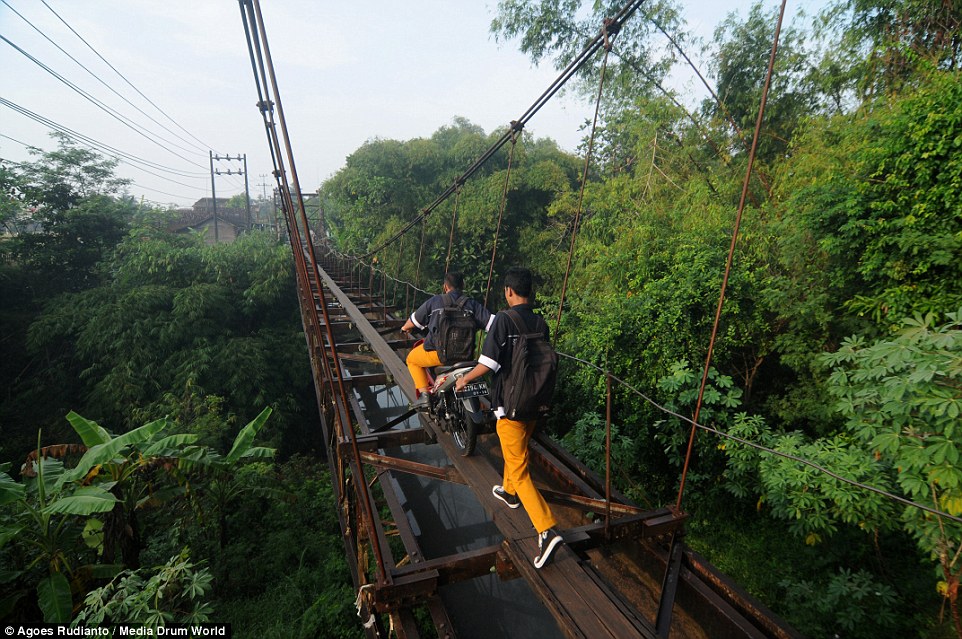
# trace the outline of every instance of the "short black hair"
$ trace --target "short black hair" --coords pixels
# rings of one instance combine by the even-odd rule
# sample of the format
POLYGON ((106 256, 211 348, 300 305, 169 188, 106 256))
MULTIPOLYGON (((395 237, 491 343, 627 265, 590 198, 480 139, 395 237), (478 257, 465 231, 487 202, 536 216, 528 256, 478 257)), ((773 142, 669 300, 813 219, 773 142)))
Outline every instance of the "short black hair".
POLYGON ((533 279, 531 271, 527 268, 514 266, 510 268, 505 275, 504 280, 504 287, 510 287, 519 297, 529 298, 532 296, 533 286, 533 279))
POLYGON ((459 291, 463 289, 464 285, 464 280, 461 272, 447 272, 444 278, 444 283, 453 289, 459 291))

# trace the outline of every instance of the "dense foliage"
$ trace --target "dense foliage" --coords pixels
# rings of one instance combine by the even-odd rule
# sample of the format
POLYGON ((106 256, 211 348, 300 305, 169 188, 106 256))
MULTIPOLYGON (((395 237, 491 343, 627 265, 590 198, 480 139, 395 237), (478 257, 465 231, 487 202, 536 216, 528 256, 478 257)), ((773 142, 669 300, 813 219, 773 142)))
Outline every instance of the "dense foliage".
POLYGON ((349 576, 343 555, 325 462, 309 457, 289 459, 294 452, 312 456, 319 429, 295 295, 289 251, 263 233, 246 233, 234 243, 208 246, 200 236, 172 235, 166 231, 167 212, 144 209, 116 193, 124 184, 112 176, 112 164, 61 139, 59 149, 29 163, 0 167, 3 195, 0 221, 8 233, 0 241, 0 281, 2 337, 0 423, 0 618, 27 622, 43 620, 79 623, 227 621, 237 637, 359 636, 349 576), (282 460, 271 462, 276 447, 282 460))
MULTIPOLYGON (((962 403, 962 78, 959 71, 959 6, 928 0, 834 2, 809 25, 797 21, 783 29, 702 408, 700 421, 739 441, 700 432, 683 502, 692 515, 688 541, 810 637, 962 636, 958 597, 962 528, 954 521, 857 486, 864 483, 955 517, 962 516, 959 427, 962 403)), ((356 633, 326 475, 305 459, 202 465, 229 450, 266 405, 275 410, 263 435, 283 456, 311 447, 312 400, 287 255, 268 238, 251 233, 230 246, 206 247, 199 238, 165 234, 159 212, 143 210, 120 195, 109 163, 65 143, 36 163, 0 167, 0 222, 11 235, 0 242, 3 344, 0 460, 19 465, 35 450, 22 478, 0 466, 0 555, 17 568, 1 574, 6 613, 65 618, 83 590, 85 618, 110 618, 121 605, 147 616, 225 614, 254 636, 349 636, 356 633), (81 485, 92 450, 116 446, 102 474, 81 485), (168 609, 149 605, 143 595, 167 582, 182 594, 168 609)), ((446 267, 464 271, 470 292, 485 298, 508 266, 523 263, 536 271, 544 314, 561 319, 555 336, 559 349, 617 375, 613 452, 619 489, 645 505, 673 504, 689 437, 685 416, 695 409, 777 15, 759 4, 725 18, 704 52, 714 95, 692 108, 667 85, 681 54, 695 44, 674 3, 646 4, 615 38, 586 185, 580 184, 585 159, 524 131, 418 226, 371 257, 378 270, 433 291, 446 267), (563 306, 559 309, 571 244, 572 267, 563 306)), ((403 141, 374 139, 355 151, 321 190, 320 199, 337 249, 364 255, 411 221, 498 137, 457 117, 428 138, 403 141)), ((502 0, 491 30, 537 60, 565 66, 619 2, 502 0)), ((595 370, 565 359, 553 432, 598 471, 603 468, 604 380, 595 370)), ((597 90, 600 60, 593 60, 575 79, 585 96, 597 90)))
MULTIPOLYGON (((846 2, 830 6, 810 27, 800 22, 783 27, 755 164, 701 414, 703 423, 786 455, 806 459, 852 482, 861 482, 958 516, 958 445, 957 313, 962 304, 962 80, 958 71, 958 8, 943 4, 846 2)), ((615 465, 620 488, 643 503, 673 503, 690 427, 639 397, 638 390, 672 411, 690 415, 697 397, 777 15, 756 3, 745 15, 731 14, 706 47, 715 96, 691 110, 666 85, 669 70, 692 41, 671 4, 656 3, 617 35, 582 209, 578 209, 582 159, 525 136, 514 153, 503 219, 495 240, 508 155, 504 149, 461 189, 456 220, 453 197, 405 236, 378 252, 376 267, 420 287, 436 289, 453 235, 451 268, 464 271, 471 291, 484 297, 493 253, 494 283, 509 264, 525 264, 536 270, 544 314, 556 317, 576 216, 581 215, 557 343, 561 350, 609 370, 632 386, 616 388, 615 465)), ((954 523, 749 446, 699 434, 685 501, 694 515, 690 540, 810 636, 933 636, 962 631, 957 606, 959 529, 954 523), (735 554, 781 558, 769 571, 739 561, 735 554), (939 617, 941 595, 952 615, 939 617)), ((368 142, 322 189, 339 249, 361 255, 383 242, 433 200, 494 138, 458 119, 428 139, 368 142)), ((497 37, 516 42, 534 60, 565 66, 618 3, 503 0, 491 28, 497 37)), ((591 466, 602 467, 604 379, 595 371, 567 361, 554 431, 591 466)), ((577 77, 586 95, 598 89, 598 59, 577 77)))

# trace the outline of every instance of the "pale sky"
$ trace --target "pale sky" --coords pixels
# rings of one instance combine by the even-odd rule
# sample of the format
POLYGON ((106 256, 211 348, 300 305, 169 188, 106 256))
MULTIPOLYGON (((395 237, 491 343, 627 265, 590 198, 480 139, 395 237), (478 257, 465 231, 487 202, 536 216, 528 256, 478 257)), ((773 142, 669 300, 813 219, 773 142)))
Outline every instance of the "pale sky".
MULTIPOLYGON (((247 154, 251 197, 273 189, 270 160, 237 1, 229 0, 45 0, 63 22, 40 0, 0 0, 0 35, 157 138, 169 140, 154 144, 76 93, 4 41, 0 39, 0 98, 112 147, 178 172, 150 168, 160 178, 122 162, 117 173, 134 181, 129 193, 157 203, 184 205, 210 195, 209 148, 220 154, 247 154), (64 25, 64 21, 174 121, 150 105, 64 25), (106 84, 172 132, 164 130, 113 93, 106 84), (44 35, 95 73, 101 83, 54 46, 44 35)), ((518 118, 558 75, 548 63, 535 68, 513 42, 497 43, 488 31, 497 3, 462 0, 311 2, 304 0, 260 0, 301 182, 305 190, 313 189, 344 165, 346 157, 370 138, 406 139, 428 136, 460 115, 490 132, 518 118)), ((591 117, 592 106, 571 96, 557 97, 532 119, 526 130, 536 137, 551 137, 567 150, 575 150, 580 139, 579 125, 591 117)), ((48 129, 0 102, 0 158, 21 162, 29 157, 22 143, 51 150, 48 129)), ((699 0, 685 5, 690 27, 706 38, 730 10, 747 14, 748 2, 699 0)), ((217 197, 243 192, 243 177, 217 176, 217 197)), ((239 163, 218 162, 216 169, 239 168, 239 163)), ((810 6, 819 0, 800 0, 810 6)))

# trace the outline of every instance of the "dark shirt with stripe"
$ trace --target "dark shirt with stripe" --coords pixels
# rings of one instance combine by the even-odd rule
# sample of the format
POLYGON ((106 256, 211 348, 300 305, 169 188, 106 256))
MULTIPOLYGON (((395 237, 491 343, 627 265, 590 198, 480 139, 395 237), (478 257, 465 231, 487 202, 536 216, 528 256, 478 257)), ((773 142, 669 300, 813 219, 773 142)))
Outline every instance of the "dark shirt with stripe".
MULTIPOLYGON (((520 335, 518 328, 504 310, 494 316, 493 323, 486 336, 478 362, 491 369, 494 374, 491 391, 491 399, 497 418, 503 418, 505 413, 503 406, 503 383, 510 372, 513 347, 520 335)), ((534 312, 532 304, 519 304, 510 308, 520 314, 522 328, 527 332, 535 332, 539 326, 543 327, 543 333, 546 340, 550 340, 550 332, 546 321, 534 312)))
MULTIPOLYGON (((427 329, 427 334, 423 343, 424 350, 429 351, 437 350, 435 342, 441 311, 444 307, 444 293, 433 296, 420 306, 410 317, 413 324, 420 329, 427 329)), ((472 314, 477 328, 488 331, 494 316, 490 312, 485 306, 470 297, 464 304, 464 310, 472 314)), ((455 303, 462 295, 461 291, 453 289, 449 294, 455 303)))

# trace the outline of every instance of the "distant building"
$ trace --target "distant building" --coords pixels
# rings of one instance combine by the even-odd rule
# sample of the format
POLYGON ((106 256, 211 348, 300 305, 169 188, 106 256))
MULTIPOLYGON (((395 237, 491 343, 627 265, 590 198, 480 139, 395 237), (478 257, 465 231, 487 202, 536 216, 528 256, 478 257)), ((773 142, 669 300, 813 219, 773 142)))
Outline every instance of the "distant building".
MULTIPOLYGON (((215 244, 213 199, 209 198, 200 198, 191 208, 178 209, 176 218, 168 225, 168 230, 175 233, 203 232, 206 244, 215 244)), ((218 242, 225 243, 231 243, 241 234, 247 230, 247 212, 245 208, 227 207, 227 198, 216 198, 216 214, 217 220, 216 237, 218 242)))

